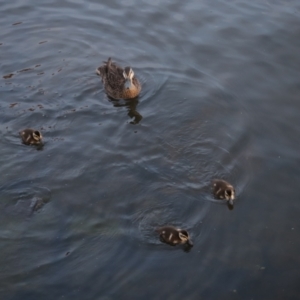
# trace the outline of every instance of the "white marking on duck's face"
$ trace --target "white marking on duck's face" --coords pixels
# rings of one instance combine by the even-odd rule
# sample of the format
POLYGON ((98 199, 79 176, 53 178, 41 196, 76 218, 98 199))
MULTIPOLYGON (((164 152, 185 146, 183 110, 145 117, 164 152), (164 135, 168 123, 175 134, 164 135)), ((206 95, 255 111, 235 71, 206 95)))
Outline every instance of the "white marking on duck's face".
POLYGON ((129 78, 132 80, 134 76, 134 73, 132 69, 130 69, 129 78))
POLYGON ((228 200, 233 200, 235 196, 234 191, 235 190, 230 187, 226 189, 225 192, 225 198, 228 200))
POLYGON ((169 237, 169 242, 172 238, 173 236, 172 232, 169 237))
POLYGON ((133 81, 134 73, 131 67, 125 67, 125 68, 123 72, 123 77, 125 78, 125 82, 124 85, 125 89, 131 89, 133 86, 132 79, 133 81))
POLYGON ((129 79, 132 80, 134 76, 134 73, 131 67, 125 67, 124 71, 123 72, 123 76, 125 79, 129 79))
POLYGON ((42 136, 39 131, 35 131, 34 133, 33 131, 33 138, 37 141, 41 140, 42 136))
POLYGON ((179 231, 179 236, 181 240, 181 241, 186 242, 188 239, 188 237, 180 232, 179 231))

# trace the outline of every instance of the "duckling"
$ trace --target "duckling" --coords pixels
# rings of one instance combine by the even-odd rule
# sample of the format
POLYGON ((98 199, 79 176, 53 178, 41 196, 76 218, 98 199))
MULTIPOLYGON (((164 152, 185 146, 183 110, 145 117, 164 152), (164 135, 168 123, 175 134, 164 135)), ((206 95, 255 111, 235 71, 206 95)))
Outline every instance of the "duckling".
POLYGON ((136 78, 132 68, 129 66, 125 67, 124 69, 113 62, 110 57, 106 63, 105 60, 103 65, 96 69, 96 73, 101 76, 103 84, 104 84, 104 88, 109 97, 116 99, 129 99, 136 98, 139 94, 141 90, 141 85, 137 78, 136 78))
POLYGON ((235 198, 235 190, 231 184, 224 180, 216 179, 217 180, 213 180, 213 193, 216 199, 223 199, 227 201, 231 206, 233 205, 233 201, 235 198))
POLYGON ((20 132, 19 133, 21 137, 24 144, 29 145, 41 145, 42 143, 42 135, 38 130, 30 129, 25 129, 20 132))
POLYGON ((158 228, 157 231, 159 233, 160 239, 161 241, 170 245, 174 246, 178 244, 185 244, 191 247, 193 246, 193 242, 191 240, 187 231, 182 229, 176 228, 172 226, 163 226, 165 227, 158 228))

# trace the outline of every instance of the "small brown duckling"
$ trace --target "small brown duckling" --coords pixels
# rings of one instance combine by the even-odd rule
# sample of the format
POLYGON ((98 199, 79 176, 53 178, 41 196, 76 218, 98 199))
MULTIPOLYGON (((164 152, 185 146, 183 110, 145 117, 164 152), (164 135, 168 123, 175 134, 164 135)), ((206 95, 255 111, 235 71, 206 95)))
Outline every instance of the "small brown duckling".
POLYGON ((227 204, 233 205, 233 200, 235 200, 235 190, 233 186, 229 183, 224 180, 218 179, 214 180, 213 181, 213 193, 215 198, 218 199, 225 200, 229 203, 227 204))
POLYGON ((29 145, 41 145, 42 143, 42 138, 43 138, 41 133, 37 130, 31 129, 25 129, 20 132, 20 135, 24 144, 29 145))
POLYGON ((193 242, 191 240, 187 231, 185 230, 176 228, 172 226, 163 226, 165 227, 158 228, 157 231, 159 233, 160 239, 161 241, 170 245, 174 246, 178 244, 186 244, 191 247, 193 246, 193 242))

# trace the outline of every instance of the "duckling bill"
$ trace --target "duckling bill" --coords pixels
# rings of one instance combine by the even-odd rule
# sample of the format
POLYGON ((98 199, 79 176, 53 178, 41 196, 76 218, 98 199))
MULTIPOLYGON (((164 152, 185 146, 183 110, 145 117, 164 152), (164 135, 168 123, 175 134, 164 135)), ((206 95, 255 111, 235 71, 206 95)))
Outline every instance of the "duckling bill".
POLYGON ((109 96, 114 99, 129 99, 136 98, 139 94, 141 90, 141 85, 137 78, 136 78, 132 68, 129 66, 125 67, 124 69, 113 62, 110 57, 107 62, 105 61, 103 65, 96 69, 96 73, 100 76, 104 85, 104 89, 109 96))
POLYGON ((214 180, 213 179, 212 185, 213 193, 215 198, 218 199, 225 200, 229 203, 228 204, 232 205, 234 204, 235 196, 235 190, 233 186, 231 184, 224 180, 218 179, 214 180))
POLYGON ((173 246, 180 244, 185 244, 192 248, 193 244, 193 243, 189 236, 188 232, 186 230, 173 227, 174 226, 163 226, 165 227, 158 228, 157 231, 159 233, 160 239, 163 242, 173 246))
POLYGON ((19 133, 21 137, 23 143, 27 145, 39 145, 43 144, 42 138, 43 138, 41 133, 40 132, 40 131, 33 129, 25 129, 20 132, 19 133))

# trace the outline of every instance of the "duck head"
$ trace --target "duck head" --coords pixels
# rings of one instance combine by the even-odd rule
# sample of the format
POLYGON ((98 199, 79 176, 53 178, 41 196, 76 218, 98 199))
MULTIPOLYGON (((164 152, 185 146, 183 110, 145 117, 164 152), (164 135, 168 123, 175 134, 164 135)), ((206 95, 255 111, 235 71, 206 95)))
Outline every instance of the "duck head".
POLYGON ((43 138, 41 133, 39 131, 35 130, 34 132, 33 130, 32 136, 35 141, 37 144, 42 143, 42 138, 43 138))
POLYGON ((227 199, 228 204, 232 205, 233 207, 235 196, 235 192, 233 188, 231 186, 230 188, 226 188, 225 192, 224 193, 226 201, 227 199))
POLYGON ((182 244, 186 244, 191 247, 193 247, 193 242, 191 240, 187 231, 182 229, 179 229, 178 231, 179 237, 182 242, 182 244))
POLYGON ((125 81, 124 85, 125 89, 131 89, 133 85, 132 81, 134 76, 134 73, 131 67, 128 66, 127 68, 126 66, 123 72, 123 76, 125 79, 125 81))

